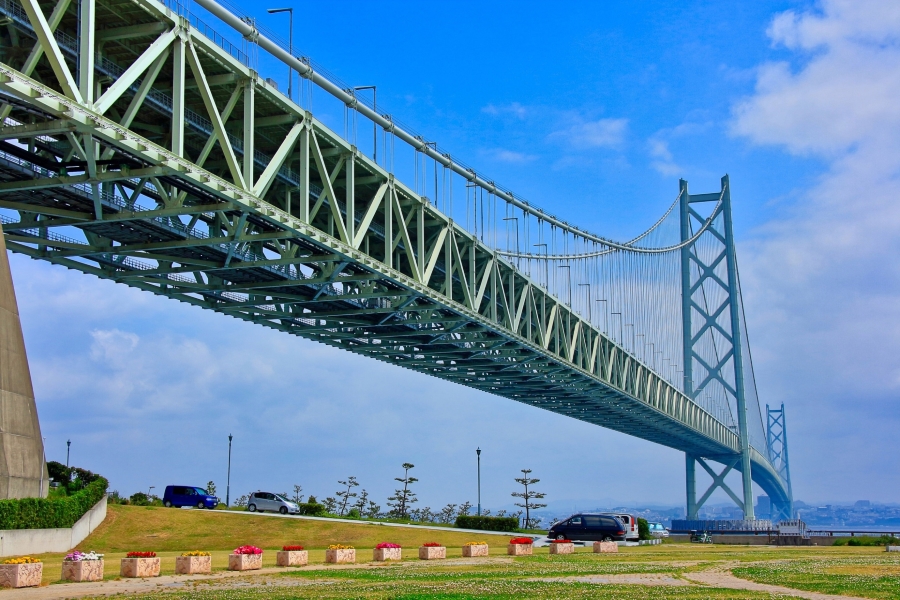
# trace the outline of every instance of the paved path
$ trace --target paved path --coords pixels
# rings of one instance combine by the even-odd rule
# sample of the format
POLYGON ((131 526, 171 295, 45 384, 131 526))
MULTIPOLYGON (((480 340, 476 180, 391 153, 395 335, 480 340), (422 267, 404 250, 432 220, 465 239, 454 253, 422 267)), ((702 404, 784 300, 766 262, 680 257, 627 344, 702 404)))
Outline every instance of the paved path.
POLYGON ((708 585, 714 587, 742 590, 765 592, 802 598, 809 600, 861 600, 857 597, 825 594, 800 590, 779 586, 758 583, 738 578, 729 572, 707 571, 687 573, 680 575, 685 579, 700 584, 708 585))

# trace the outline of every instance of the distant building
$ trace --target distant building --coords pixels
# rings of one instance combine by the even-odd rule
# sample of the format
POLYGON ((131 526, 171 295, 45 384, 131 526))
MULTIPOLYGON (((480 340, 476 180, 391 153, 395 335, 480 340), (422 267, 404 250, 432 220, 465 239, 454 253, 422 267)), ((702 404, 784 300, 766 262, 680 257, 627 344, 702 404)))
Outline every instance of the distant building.
POLYGON ((871 502, 868 500, 859 500, 855 502, 854 506, 857 508, 868 508, 871 506, 871 502))

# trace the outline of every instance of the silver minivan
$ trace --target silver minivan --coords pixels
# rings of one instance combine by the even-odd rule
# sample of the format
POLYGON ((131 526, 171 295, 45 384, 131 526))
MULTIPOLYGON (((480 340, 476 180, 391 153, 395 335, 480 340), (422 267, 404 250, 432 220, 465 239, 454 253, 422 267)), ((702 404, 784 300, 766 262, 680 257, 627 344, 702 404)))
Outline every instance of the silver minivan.
POLYGON ((639 531, 637 518, 631 514, 623 513, 602 513, 600 514, 614 516, 620 519, 624 524, 626 533, 625 537, 626 541, 632 541, 639 540, 639 531))
POLYGON ((279 494, 258 491, 250 495, 247 507, 248 511, 253 512, 266 512, 264 511, 279 512, 282 514, 299 514, 299 508, 297 504, 288 500, 279 494))

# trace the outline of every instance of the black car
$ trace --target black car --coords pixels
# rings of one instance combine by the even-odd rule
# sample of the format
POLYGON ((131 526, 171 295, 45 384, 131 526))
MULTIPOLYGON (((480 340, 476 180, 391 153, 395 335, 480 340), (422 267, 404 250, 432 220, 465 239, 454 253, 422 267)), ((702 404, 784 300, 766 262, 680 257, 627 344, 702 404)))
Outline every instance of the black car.
POLYGON ((608 515, 578 513, 551 526, 548 537, 552 539, 566 539, 584 541, 625 541, 626 527, 619 518, 608 515))

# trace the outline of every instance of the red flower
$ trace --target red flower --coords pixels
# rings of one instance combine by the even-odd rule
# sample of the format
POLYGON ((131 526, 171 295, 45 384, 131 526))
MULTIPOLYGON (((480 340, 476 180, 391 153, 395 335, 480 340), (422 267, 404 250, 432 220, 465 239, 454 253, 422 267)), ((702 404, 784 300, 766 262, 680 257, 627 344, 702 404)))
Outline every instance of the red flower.
POLYGON ((397 544, 393 543, 383 542, 378 544, 375 548, 377 549, 396 548, 400 548, 401 546, 397 544))
POLYGON ((156 553, 152 551, 145 552, 128 552, 126 556, 128 558, 151 558, 156 557, 156 553))
POLYGON ((519 538, 515 538, 511 539, 509 543, 512 544, 532 544, 533 542, 532 538, 520 537, 519 538))
POLYGON ((300 551, 304 550, 304 546, 300 545, 286 545, 288 546, 283 546, 283 551, 300 551))
POLYGON ((572 540, 564 539, 561 539, 557 540, 552 540, 551 543, 573 543, 572 540))
POLYGON ((423 547, 440 547, 443 545, 442 544, 435 542, 428 542, 423 544, 423 547))
POLYGON ((245 545, 237 548, 233 551, 233 554, 244 555, 257 555, 262 554, 263 551, 259 548, 251 545, 245 545))

